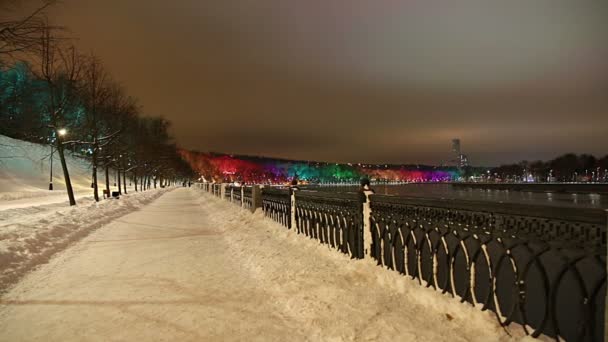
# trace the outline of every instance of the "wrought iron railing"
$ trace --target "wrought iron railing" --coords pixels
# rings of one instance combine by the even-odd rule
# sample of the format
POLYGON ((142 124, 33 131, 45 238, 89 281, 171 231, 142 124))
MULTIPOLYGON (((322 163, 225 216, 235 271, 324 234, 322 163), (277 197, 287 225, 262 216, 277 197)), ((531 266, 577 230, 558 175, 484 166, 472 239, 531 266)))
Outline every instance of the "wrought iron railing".
POLYGON ((269 187, 262 189, 262 208, 265 216, 270 218, 286 227, 290 228, 290 222, 291 206, 290 193, 288 189, 278 189, 269 187))
MULTIPOLYGON (((294 192, 295 206, 293 214, 290 189, 264 188, 262 192, 262 209, 266 216, 287 227, 294 223, 297 231, 356 258, 364 258, 364 250, 369 248, 370 256, 382 265, 416 279, 422 284, 493 312, 502 325, 516 325, 534 337, 542 335, 573 341, 603 341, 606 288, 606 249, 607 213, 600 209, 554 207, 447 199, 414 198, 374 195, 370 197, 371 215, 364 225, 362 194, 298 190, 294 192), (364 231, 364 226, 369 222, 370 231, 364 231)), ((245 207, 252 207, 252 188, 243 188, 243 203, 245 207)), ((240 188, 236 188, 232 198, 240 202, 240 188)))
POLYGON ((542 335, 563 338, 568 341, 602 341, 604 331, 604 303, 606 292, 606 212, 593 209, 547 207, 513 204, 397 197, 373 195, 371 199, 371 254, 380 264, 417 279, 420 283, 460 298, 494 312, 501 324, 519 323, 525 331, 535 337, 542 335))
POLYGON ((232 201, 240 206, 241 204, 241 187, 234 186, 236 187, 232 187, 233 192, 232 193, 232 201))
POLYGON ((240 188, 236 187, 228 186, 226 186, 224 194, 224 199, 230 201, 232 200, 232 191, 234 190, 235 194, 238 191, 240 194, 240 188))
POLYGON ((304 234, 310 237, 350 255, 355 258, 363 258, 363 227, 362 204, 360 196, 354 193, 332 193, 301 190, 303 191, 295 191, 295 220, 298 233, 304 234))
POLYGON ((248 187, 246 186, 244 187, 243 188, 243 199, 242 197, 243 208, 248 209, 250 210, 253 206, 253 200, 252 187, 248 187))

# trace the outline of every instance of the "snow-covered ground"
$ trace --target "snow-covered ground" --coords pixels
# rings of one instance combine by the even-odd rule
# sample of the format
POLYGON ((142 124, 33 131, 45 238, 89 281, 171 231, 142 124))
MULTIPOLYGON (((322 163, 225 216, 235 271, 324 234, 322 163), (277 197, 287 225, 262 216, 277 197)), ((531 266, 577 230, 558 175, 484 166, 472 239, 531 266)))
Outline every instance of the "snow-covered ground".
MULTIPOLYGON (((40 340, 53 341, 108 340, 243 341, 500 341, 521 340, 522 336, 510 336, 497 323, 492 315, 434 291, 394 272, 382 269, 369 260, 354 260, 266 219, 259 213, 253 214, 194 189, 178 189, 164 194, 150 204, 104 226, 27 276, 0 299, 0 340, 40 340)), ((86 207, 77 207, 70 213, 58 213, 54 219, 86 212, 86 207)), ((107 201, 103 205, 118 205, 119 201, 107 201)))
MULTIPOLYGON (((26 207, 36 205, 41 205, 68 201, 60 161, 57 152, 53 153, 53 191, 49 191, 50 161, 50 146, 27 142, 0 135, 0 210, 26 207)), ((90 164, 87 160, 73 156, 67 153, 66 159, 76 198, 92 197, 91 181, 92 177, 92 172, 90 164)), ((98 172, 99 184, 105 184, 105 178, 103 172, 98 172)), ((114 177, 110 174, 110 182, 114 191, 114 177)))
MULTIPOLYGON (((98 203, 93 200, 91 185, 91 166, 86 160, 68 155, 67 160, 78 204, 77 209, 69 205, 58 154, 54 153, 53 177, 54 191, 48 191, 50 146, 31 143, 0 135, 0 293, 31 269, 47 260, 52 255, 74 241, 115 218, 125 214, 142 206, 159 196, 162 192, 154 191, 125 196, 119 200, 108 200, 98 203)), ((103 174, 100 173, 100 182, 104 182, 103 174)))
POLYGON ((96 203, 92 197, 81 198, 77 207, 70 207, 66 201, 40 205, 0 210, 0 293, 34 267, 45 262, 55 253, 63 249, 72 242, 90 233, 93 229, 98 228, 114 219, 139 208, 156 198, 167 190, 162 189, 124 195, 119 199, 109 199, 96 203))

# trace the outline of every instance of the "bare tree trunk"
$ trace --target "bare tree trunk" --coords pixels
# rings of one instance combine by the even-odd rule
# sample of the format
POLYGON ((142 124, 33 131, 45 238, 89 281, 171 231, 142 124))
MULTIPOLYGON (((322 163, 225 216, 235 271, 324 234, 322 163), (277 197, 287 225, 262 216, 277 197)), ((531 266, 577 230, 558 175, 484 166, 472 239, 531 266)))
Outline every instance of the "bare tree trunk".
POLYGON ((109 198, 110 194, 111 196, 110 190, 109 171, 109 167, 106 163, 105 170, 105 180, 106 190, 109 198))
POLYGON ((127 176, 126 170, 124 173, 123 171, 123 185, 124 193, 127 194, 127 186, 126 182, 127 176))
POLYGON ((117 171, 117 175, 118 191, 119 195, 123 194, 122 193, 121 178, 121 173, 119 169, 117 171))
POLYGON ((99 202, 98 186, 97 167, 97 153, 96 148, 94 148, 92 157, 93 175, 94 198, 96 202, 99 202))
POLYGON ((138 183, 137 174, 135 171, 133 174, 133 180, 135 191, 138 192, 138 183))
POLYGON ((71 182, 64 153, 64 147, 60 141, 58 139, 57 150, 58 154, 59 154, 63 172, 66 186, 66 188, 68 195, 70 206, 72 206, 76 205, 76 203, 71 182))

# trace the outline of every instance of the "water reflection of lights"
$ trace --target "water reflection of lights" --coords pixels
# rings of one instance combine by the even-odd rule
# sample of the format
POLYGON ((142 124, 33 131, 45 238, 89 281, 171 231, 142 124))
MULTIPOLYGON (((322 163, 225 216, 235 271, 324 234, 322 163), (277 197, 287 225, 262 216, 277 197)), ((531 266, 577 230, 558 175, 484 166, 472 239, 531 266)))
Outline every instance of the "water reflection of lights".
POLYGON ((592 205, 600 204, 601 198, 602 197, 598 194, 593 193, 589 194, 589 197, 592 205))

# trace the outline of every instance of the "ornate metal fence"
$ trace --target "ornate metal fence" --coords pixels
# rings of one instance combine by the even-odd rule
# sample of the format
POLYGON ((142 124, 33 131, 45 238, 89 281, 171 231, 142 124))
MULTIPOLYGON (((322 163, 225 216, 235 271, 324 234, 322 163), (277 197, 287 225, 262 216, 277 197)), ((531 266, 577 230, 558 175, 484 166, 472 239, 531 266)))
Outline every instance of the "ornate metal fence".
POLYGON ((479 304, 495 313, 501 324, 519 323, 525 331, 535 337, 541 334, 554 337, 560 336, 568 341, 602 341, 604 332, 604 300, 606 295, 606 213, 601 210, 573 208, 560 208, 498 203, 412 198, 373 195, 371 199, 371 254, 380 264, 417 279, 420 283, 474 304, 479 304))
POLYGON ((312 191, 295 191, 295 220, 298 233, 304 234, 323 243, 331 246, 355 258, 363 258, 363 221, 361 201, 359 194, 349 193, 332 193, 312 191))
POLYGON ((252 188, 250 187, 243 187, 243 208, 250 210, 253 206, 253 199, 252 188))
POLYGON ((290 194, 288 189, 264 188, 262 190, 262 208, 265 216, 270 218, 286 227, 290 228, 290 223, 291 203, 290 194))
POLYGON ((224 194, 224 199, 230 201, 232 200, 232 191, 233 189, 235 194, 238 191, 240 195, 240 188, 231 186, 226 186, 224 194))
POLYGON ((241 187, 235 187, 237 186, 231 188, 233 189, 232 196, 232 201, 240 206, 241 204, 241 187))

